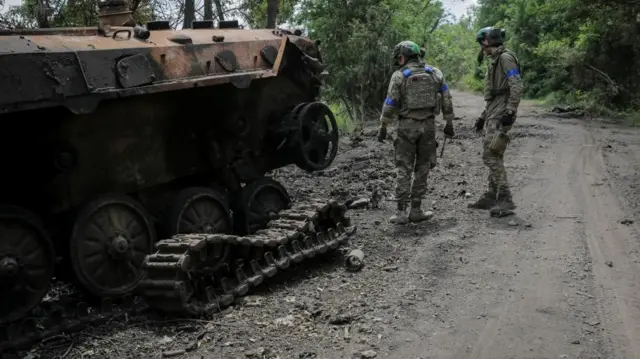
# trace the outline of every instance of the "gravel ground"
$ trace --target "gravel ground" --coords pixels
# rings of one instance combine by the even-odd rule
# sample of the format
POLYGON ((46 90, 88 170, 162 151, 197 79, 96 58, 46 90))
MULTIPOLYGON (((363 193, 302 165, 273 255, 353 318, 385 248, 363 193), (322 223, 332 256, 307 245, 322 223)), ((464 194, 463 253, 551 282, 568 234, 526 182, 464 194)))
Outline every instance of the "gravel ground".
MULTIPOLYGON (((505 160, 517 205, 516 216, 492 220, 486 211, 470 211, 465 205, 482 193, 487 174, 480 157, 481 140, 473 131, 473 120, 484 104, 479 96, 456 92, 456 138, 447 142, 443 157, 429 178, 430 190, 422 206, 435 212, 435 218, 425 223, 396 227, 387 221, 394 210, 393 191, 395 177, 391 142, 380 144, 375 139, 375 126, 342 139, 339 155, 328 170, 311 175, 288 166, 275 174, 295 200, 315 193, 364 204, 349 213, 359 232, 345 251, 358 248, 365 252, 365 267, 356 273, 345 271, 343 253, 319 258, 269 282, 210 320, 168 320, 152 314, 123 323, 112 323, 44 343, 23 355, 32 358, 160 358, 170 350, 194 348, 178 358, 616 358, 640 358, 640 271, 638 267, 640 196, 640 131, 599 120, 559 118, 524 101, 505 160)), ((442 146, 442 122, 437 136, 442 146)))

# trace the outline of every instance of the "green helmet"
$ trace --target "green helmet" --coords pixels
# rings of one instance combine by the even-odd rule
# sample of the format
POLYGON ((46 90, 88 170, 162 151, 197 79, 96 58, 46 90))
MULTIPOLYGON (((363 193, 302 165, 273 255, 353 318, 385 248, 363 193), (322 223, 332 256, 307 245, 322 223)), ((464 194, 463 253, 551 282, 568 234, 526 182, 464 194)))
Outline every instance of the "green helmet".
POLYGON ((415 56, 419 56, 421 52, 420 47, 415 43, 411 41, 402 41, 395 46, 393 52, 393 58, 398 59, 402 54, 405 58, 409 58, 415 56))
POLYGON ((489 26, 490 27, 485 27, 479 30, 476 34, 476 41, 481 44, 484 39, 488 39, 489 46, 497 46, 502 45, 506 36, 506 31, 503 29, 496 28, 489 26))

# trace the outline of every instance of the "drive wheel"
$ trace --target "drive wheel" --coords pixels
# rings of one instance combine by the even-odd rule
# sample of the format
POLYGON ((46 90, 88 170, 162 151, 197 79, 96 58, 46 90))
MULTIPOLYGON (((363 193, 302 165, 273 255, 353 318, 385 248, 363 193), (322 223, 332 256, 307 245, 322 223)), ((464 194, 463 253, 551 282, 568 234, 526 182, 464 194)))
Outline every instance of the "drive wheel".
POLYGON ((243 188, 241 194, 241 204, 240 215, 238 219, 242 226, 242 230, 248 234, 254 233, 258 230, 266 228, 267 223, 280 211, 289 208, 291 204, 291 200, 285 188, 278 182, 270 178, 263 178, 250 183, 243 188))
POLYGON ((0 212, 0 324, 12 322, 22 318, 34 307, 38 304, 49 288, 50 282, 53 275, 55 256, 52 243, 36 215, 19 207, 9 206, 1 206, 0 212))
MULTIPOLYGON (((192 187, 185 189, 178 193, 167 213, 168 228, 169 235, 195 233, 205 233, 209 234, 222 233, 229 234, 232 230, 232 219, 227 198, 223 193, 209 188, 192 187)), ((212 252, 209 252, 209 258, 215 261, 212 269, 217 269, 227 261, 229 256, 230 246, 223 244, 217 244, 211 247, 212 252)))
POLYGON ((326 169, 331 164, 337 155, 339 137, 337 124, 334 115, 328 106, 320 102, 307 103, 302 109, 295 113, 299 122, 299 128, 297 138, 298 149, 295 164, 300 168, 308 172, 326 169))
POLYGON ((142 267, 145 257, 153 251, 156 238, 155 232, 148 215, 140 203, 127 196, 119 194, 110 194, 99 197, 85 205, 80 211, 73 227, 70 242, 70 250, 72 266, 80 283, 91 293, 99 297, 121 296, 133 291, 144 275, 144 271, 142 267))

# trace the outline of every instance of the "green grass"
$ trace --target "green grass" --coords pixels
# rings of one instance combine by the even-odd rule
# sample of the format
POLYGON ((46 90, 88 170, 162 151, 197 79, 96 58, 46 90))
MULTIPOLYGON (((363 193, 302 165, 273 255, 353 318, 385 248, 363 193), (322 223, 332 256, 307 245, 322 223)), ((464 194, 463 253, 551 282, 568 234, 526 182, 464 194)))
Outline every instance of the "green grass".
POLYGON ((482 79, 478 79, 472 74, 467 74, 455 85, 462 90, 475 93, 482 93, 484 88, 484 83, 482 79))
POLYGON ((350 133, 354 131, 356 126, 351 119, 344 106, 338 103, 328 103, 328 105, 335 117, 338 128, 341 133, 350 133))
POLYGON ((624 118, 627 123, 633 126, 640 126, 640 110, 632 110, 619 114, 622 118, 624 118))

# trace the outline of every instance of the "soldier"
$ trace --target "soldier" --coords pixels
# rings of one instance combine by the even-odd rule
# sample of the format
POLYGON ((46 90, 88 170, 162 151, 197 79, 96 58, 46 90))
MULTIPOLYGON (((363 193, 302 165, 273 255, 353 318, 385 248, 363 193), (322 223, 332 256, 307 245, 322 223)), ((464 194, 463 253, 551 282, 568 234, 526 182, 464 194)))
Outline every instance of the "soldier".
POLYGON ((478 132, 482 131, 487 121, 486 131, 483 146, 483 162, 489 168, 488 189, 477 202, 469 204, 468 208, 479 209, 489 209, 492 216, 500 217, 512 214, 516 207, 513 201, 504 164, 504 153, 509 141, 507 133, 511 128, 515 120, 523 89, 517 57, 513 52, 505 48, 503 44, 505 34, 504 30, 491 27, 485 27, 477 32, 476 40, 481 45, 483 53, 490 57, 491 61, 484 79, 484 89, 485 107, 480 117, 476 120, 475 127, 478 132))
POLYGON ((430 211, 425 213, 421 208, 421 201, 427 190, 428 171, 436 166, 435 115, 440 111, 439 93, 442 98, 442 110, 446 125, 443 132, 449 137, 454 137, 452 121, 454 117, 452 100, 442 72, 438 69, 420 62, 421 51, 418 45, 410 41, 403 41, 396 45, 393 51, 394 64, 400 67, 392 76, 389 84, 387 96, 382 109, 381 122, 378 134, 378 141, 383 142, 387 135, 387 127, 398 117, 397 136, 394 142, 397 177, 396 189, 397 213, 390 218, 391 223, 403 224, 409 221, 415 222, 429 219, 434 215, 430 211), (411 200, 411 209, 408 216, 406 212, 409 200, 411 200))

